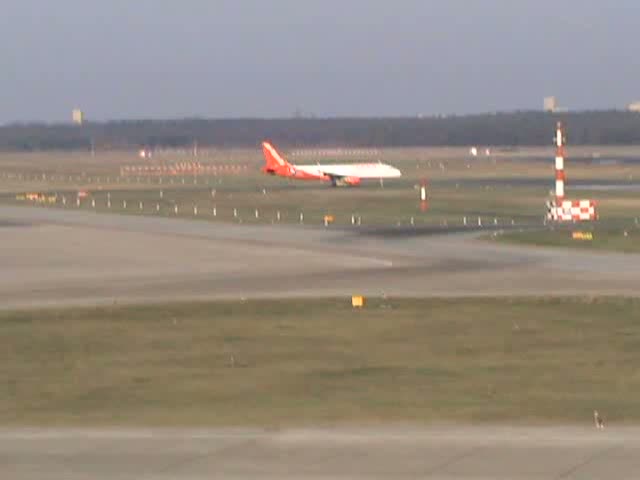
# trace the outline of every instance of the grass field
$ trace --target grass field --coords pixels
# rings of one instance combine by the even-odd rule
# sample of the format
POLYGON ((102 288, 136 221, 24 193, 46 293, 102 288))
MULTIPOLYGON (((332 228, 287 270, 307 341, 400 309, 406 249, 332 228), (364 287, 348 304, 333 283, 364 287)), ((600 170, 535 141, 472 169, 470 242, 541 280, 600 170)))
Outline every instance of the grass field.
POLYGON ((591 250, 610 251, 625 253, 640 253, 640 226, 636 225, 632 227, 624 226, 600 226, 596 224, 586 226, 576 225, 572 228, 565 227, 523 232, 507 232, 490 238, 509 243, 534 245, 552 247, 578 248, 591 250), (590 233, 592 238, 574 239, 572 233, 590 233))
POLYGON ((603 412, 610 423, 637 423, 640 419, 640 301, 620 298, 536 299, 371 300, 362 311, 353 311, 348 298, 317 300, 236 302, 13 312, 0 312, 0 339, 2 344, 0 412, 1 425, 64 425, 265 426, 355 423, 412 422, 423 425, 434 422, 496 422, 500 423, 591 422, 593 408, 603 412))
MULTIPOLYGON (((373 185, 355 189, 338 189, 328 192, 325 186, 304 185, 291 187, 287 185, 265 190, 209 187, 137 189, 103 190, 94 191, 78 205, 75 191, 57 191, 55 204, 57 208, 78 209, 101 212, 195 218, 204 220, 243 223, 301 223, 309 224, 322 225, 325 214, 333 216, 335 224, 347 225, 357 218, 365 225, 379 225, 410 224, 412 217, 415 224, 462 224, 466 216, 469 224, 477 222, 477 217, 481 217, 485 223, 491 223, 495 219, 502 223, 542 223, 541 211, 534 191, 522 189, 518 198, 510 202, 503 202, 498 192, 478 187, 460 188, 444 186, 430 188, 431 199, 427 212, 420 211, 419 191, 406 184, 382 189, 373 185)), ((32 203, 4 195, 5 203, 22 204, 32 203)))
MULTIPOLYGON (((363 225, 467 225, 489 224, 527 226, 527 233, 501 236, 496 238, 523 243, 566 246, 573 245, 562 233, 543 230, 530 235, 531 226, 542 226, 545 213, 545 202, 553 185, 553 148, 522 148, 514 151, 496 150, 491 157, 470 158, 466 148, 429 148, 379 149, 373 158, 334 158, 337 161, 381 160, 397 166, 403 171, 403 177, 386 183, 383 189, 374 181, 360 187, 333 189, 323 184, 292 181, 260 175, 262 160, 260 149, 216 150, 205 151, 197 160, 209 165, 238 164, 247 165, 247 170, 235 175, 176 177, 120 177, 119 172, 122 165, 145 163, 132 152, 100 152, 94 156, 84 153, 60 153, 0 154, 0 203, 34 205, 31 201, 18 200, 25 192, 44 192, 55 195, 55 207, 137 215, 176 216, 203 220, 243 223, 304 223, 308 225, 322 225, 325 215, 331 215, 336 225, 350 225, 359 222, 363 225), (429 209, 423 213, 420 208, 418 185, 423 178, 428 181, 429 209), (90 195, 77 203, 78 189, 86 189, 90 195)), ((636 147, 593 147, 572 148, 567 165, 568 195, 574 198, 592 198, 598 203, 600 222, 583 226, 598 230, 594 248, 635 251, 634 235, 622 237, 624 231, 634 231, 636 218, 640 217, 640 195, 638 190, 577 190, 571 182, 607 182, 630 184, 640 179, 640 162, 611 164, 610 159, 637 158, 640 152, 636 147), (593 158, 607 160, 602 163, 590 163, 593 158)), ((149 163, 193 160, 190 156, 168 154, 149 163)), ((290 156, 291 161, 307 163, 318 159, 290 156)))

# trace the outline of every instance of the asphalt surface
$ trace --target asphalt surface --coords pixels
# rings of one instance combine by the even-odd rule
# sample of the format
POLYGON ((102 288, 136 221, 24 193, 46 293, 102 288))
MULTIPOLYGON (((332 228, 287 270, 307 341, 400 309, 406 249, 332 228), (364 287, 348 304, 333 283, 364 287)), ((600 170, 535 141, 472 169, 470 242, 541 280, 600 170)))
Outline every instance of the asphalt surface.
POLYGON ((36 480, 117 479, 121 480, 214 479, 366 479, 415 478, 472 480, 597 479, 609 478, 635 480, 640 470, 640 429, 610 426, 603 430, 587 427, 547 427, 498 428, 494 427, 437 427, 421 430, 408 427, 355 429, 260 431, 210 430, 0 430, 0 477, 14 480, 36 480))
POLYGON ((640 255, 608 254, 502 245, 473 239, 473 234, 448 235, 409 229, 356 229, 348 231, 318 227, 234 225, 154 217, 123 216, 25 207, 0 207, 0 245, 0 304, 2 308, 37 307, 51 305, 90 305, 103 303, 152 302, 173 300, 347 295, 351 294, 409 296, 470 296, 596 294, 639 295, 640 255))

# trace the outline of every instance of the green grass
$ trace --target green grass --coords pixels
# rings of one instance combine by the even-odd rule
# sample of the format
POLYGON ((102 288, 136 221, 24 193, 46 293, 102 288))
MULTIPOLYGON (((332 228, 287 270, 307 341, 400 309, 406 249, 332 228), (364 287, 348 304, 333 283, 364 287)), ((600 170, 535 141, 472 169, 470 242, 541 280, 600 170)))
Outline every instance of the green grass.
POLYGON ((1 377, 0 416, 1 425, 163 425, 167 426, 272 425, 391 422, 499 422, 512 423, 588 421, 595 407, 612 421, 632 423, 640 421, 640 301, 620 298, 538 299, 371 300, 362 311, 351 310, 349 299, 199 303, 158 306, 0 312, 1 377))
POLYGON ((576 224, 571 227, 563 226, 541 230, 514 232, 508 232, 490 237, 507 243, 533 245, 552 247, 577 248, 598 251, 613 251, 623 253, 640 253, 640 228, 629 220, 628 224, 615 226, 610 225, 586 224, 576 224), (573 239, 572 232, 583 232, 592 234, 592 239, 573 239))
MULTIPOLYGON (((363 225, 463 225, 465 217, 468 225, 477 225, 479 216, 484 226, 496 223, 502 225, 541 226, 545 213, 545 201, 553 184, 552 149, 530 149, 489 158, 469 159, 467 149, 381 149, 379 159, 400 167, 404 176, 386 182, 383 190, 374 180, 356 188, 331 188, 323 183, 293 181, 259 174, 263 162, 260 148, 245 150, 213 150, 199 160, 211 164, 247 164, 247 170, 238 175, 167 177, 119 177, 120 165, 144 163, 132 152, 103 152, 98 155, 50 153, 26 154, 0 154, 0 203, 30 205, 34 202, 16 200, 16 194, 33 191, 56 192, 59 197, 54 207, 75 210, 77 189, 87 189, 91 194, 79 206, 81 210, 124 214, 192 218, 208 221, 260 224, 284 223, 298 224, 302 213, 305 225, 322 225, 324 216, 332 214, 337 225, 347 225, 360 218, 363 225), (418 185, 423 179, 428 180, 429 208, 424 213, 420 208, 418 185), (510 185, 489 184, 491 179, 514 180, 510 185), (527 180, 548 178, 548 184, 530 185, 527 180), (549 154, 549 164, 538 161, 549 154), (108 194, 112 197, 110 208, 107 200, 108 194)), ((636 191, 581 191, 574 189, 570 181, 568 186, 570 198, 592 198, 597 201, 601 228, 620 231, 633 229, 635 217, 640 217, 640 199, 636 191)), ((640 164, 604 165, 570 162, 568 166, 570 179, 627 183, 640 175, 640 164)), ((549 234, 513 236, 513 241, 565 246, 566 239, 549 234)), ((635 250, 628 240, 594 242, 609 249, 635 250)), ((166 162, 183 161, 188 157, 170 156, 160 158, 166 162)), ((588 157, 594 147, 575 149, 588 157)), ((305 163, 316 159, 295 157, 293 161, 305 163)), ((333 158, 337 161, 358 161, 362 158, 333 158)))
MULTIPOLYGON (((357 188, 332 189, 324 185, 272 185, 263 191, 255 186, 236 183, 220 187, 214 185, 183 188, 172 186, 137 189, 113 189, 91 190, 91 197, 83 199, 79 208, 76 202, 76 191, 58 191, 55 207, 113 213, 191 218, 213 221, 260 224, 283 223, 293 224, 300 223, 300 213, 305 224, 321 225, 325 215, 333 215, 336 225, 350 225, 353 218, 361 218, 363 225, 408 225, 413 217, 414 224, 462 224, 465 216, 470 225, 481 216, 485 224, 498 219, 501 223, 542 221, 540 203, 534 191, 523 189, 518 197, 506 203, 498 191, 474 187, 463 189, 452 187, 433 187, 429 192, 431 197, 428 209, 423 212, 420 208, 419 193, 410 182, 402 181, 381 189, 377 184, 370 184, 357 188)), ((5 194, 0 200, 11 204, 30 205, 35 202, 16 200, 16 195, 5 194)))

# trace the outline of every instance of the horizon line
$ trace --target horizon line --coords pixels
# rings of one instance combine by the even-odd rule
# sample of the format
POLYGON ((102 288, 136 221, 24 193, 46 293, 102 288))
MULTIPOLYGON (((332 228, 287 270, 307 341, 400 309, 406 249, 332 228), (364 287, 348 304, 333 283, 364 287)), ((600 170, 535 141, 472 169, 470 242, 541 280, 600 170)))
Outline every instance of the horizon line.
POLYGON ((535 109, 527 109, 492 111, 476 113, 456 113, 421 115, 423 114, 401 115, 331 115, 325 116, 309 114, 305 115, 279 116, 246 116, 234 117, 194 116, 119 118, 96 120, 85 118, 82 124, 76 124, 71 120, 67 121, 23 120, 7 122, 0 124, 0 128, 35 126, 72 126, 80 128, 89 125, 100 125, 114 123, 168 122, 199 121, 279 121, 302 120, 392 120, 396 119, 401 120, 411 119, 420 120, 434 120, 450 118, 464 118, 524 114, 543 114, 551 116, 602 113, 639 113, 625 108, 612 108, 608 109, 593 109, 550 111, 535 109))

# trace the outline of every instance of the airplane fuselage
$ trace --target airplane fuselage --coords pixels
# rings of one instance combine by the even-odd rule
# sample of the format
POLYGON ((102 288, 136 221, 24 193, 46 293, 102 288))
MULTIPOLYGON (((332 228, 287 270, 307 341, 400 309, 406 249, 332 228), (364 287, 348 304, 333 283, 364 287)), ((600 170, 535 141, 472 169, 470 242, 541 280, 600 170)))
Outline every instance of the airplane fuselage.
POLYGON ((379 162, 344 164, 315 164, 297 165, 287 162, 270 143, 264 142, 263 149, 266 165, 262 169, 264 173, 302 180, 310 180, 330 182, 335 186, 340 185, 358 185, 363 178, 378 179, 400 177, 401 173, 397 168, 379 162))

